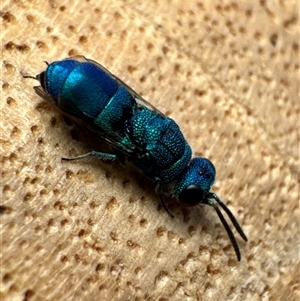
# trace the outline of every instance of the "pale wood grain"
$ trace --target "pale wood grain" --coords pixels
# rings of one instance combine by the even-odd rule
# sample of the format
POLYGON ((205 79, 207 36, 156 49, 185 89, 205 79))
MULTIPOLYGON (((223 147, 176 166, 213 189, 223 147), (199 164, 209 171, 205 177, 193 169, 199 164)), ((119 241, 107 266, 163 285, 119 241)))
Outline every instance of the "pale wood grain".
POLYGON ((299 290, 299 18, 297 1, 282 2, 178 1, 37 1, 33 2, 4 0, 2 11, 1 135, 2 189, 1 205, 6 209, 1 216, 1 300, 299 300, 299 290), (194 154, 210 158, 217 168, 217 181, 213 188, 238 218, 249 238, 247 245, 239 240, 243 261, 238 262, 224 230, 213 209, 201 207, 187 211, 171 205, 176 215, 173 220, 162 210, 152 184, 136 171, 126 169, 116 162, 112 164, 89 160, 72 163, 60 161, 62 156, 79 155, 98 147, 103 150, 105 145, 69 123, 49 104, 35 95, 32 86, 38 83, 21 78, 20 71, 35 75, 45 68, 43 61, 53 61, 77 54, 81 54, 100 62, 161 110, 176 120, 193 148, 194 154))

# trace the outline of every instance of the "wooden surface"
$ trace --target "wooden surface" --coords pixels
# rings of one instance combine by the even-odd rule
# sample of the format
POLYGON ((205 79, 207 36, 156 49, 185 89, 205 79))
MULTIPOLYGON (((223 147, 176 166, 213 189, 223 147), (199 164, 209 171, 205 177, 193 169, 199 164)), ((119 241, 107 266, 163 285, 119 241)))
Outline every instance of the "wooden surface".
POLYGON ((1 300, 258 300, 299 300, 299 27, 299 4, 295 1, 109 1, 25 1, 3 0, 1 11, 3 25, 1 29, 2 51, 1 82, 1 188, 1 300), (225 232, 212 208, 200 206, 192 210, 184 210, 175 204, 170 206, 176 215, 173 220, 162 210, 152 184, 136 171, 126 169, 117 162, 107 163, 91 159, 74 162, 61 162, 61 157, 79 155, 94 149, 105 149, 105 145, 61 116, 51 105, 37 96, 32 87, 37 84, 34 80, 21 78, 20 71, 35 75, 46 68, 44 61, 50 62, 80 53, 101 63, 162 111, 177 121, 196 155, 209 158, 217 168, 217 180, 213 189, 235 214, 249 237, 248 244, 239 240, 243 259, 238 262, 225 232))

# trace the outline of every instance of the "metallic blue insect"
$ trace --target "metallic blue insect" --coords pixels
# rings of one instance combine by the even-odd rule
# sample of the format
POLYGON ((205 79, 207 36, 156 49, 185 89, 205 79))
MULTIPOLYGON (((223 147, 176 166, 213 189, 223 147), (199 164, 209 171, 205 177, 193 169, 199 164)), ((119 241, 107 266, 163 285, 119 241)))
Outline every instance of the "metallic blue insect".
POLYGON ((37 94, 43 98, 48 100, 65 115, 79 124, 85 127, 109 143, 113 149, 112 153, 106 153, 93 151, 87 154, 73 158, 63 158, 67 160, 81 159, 89 156, 93 156, 103 160, 126 159, 139 169, 157 184, 157 190, 164 208, 169 212, 164 202, 163 195, 167 195, 173 197, 185 206, 191 207, 200 204, 205 204, 214 208, 218 215, 225 229, 234 248, 238 260, 240 261, 241 256, 238 244, 234 235, 218 206, 218 205, 226 212, 237 231, 246 242, 247 237, 231 212, 215 193, 209 192, 215 180, 215 169, 213 164, 206 158, 197 157, 192 159, 192 152, 177 124, 146 101, 123 82, 98 63, 81 56, 66 59, 48 64, 47 69, 36 76, 22 75, 26 78, 33 78, 39 81, 41 85, 33 87, 37 94))

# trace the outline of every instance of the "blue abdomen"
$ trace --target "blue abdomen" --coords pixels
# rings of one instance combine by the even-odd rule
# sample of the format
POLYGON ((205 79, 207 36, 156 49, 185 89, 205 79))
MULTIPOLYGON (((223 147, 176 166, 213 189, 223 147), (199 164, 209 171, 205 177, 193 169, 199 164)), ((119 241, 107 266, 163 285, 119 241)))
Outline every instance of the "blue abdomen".
POLYGON ((48 66, 45 76, 45 89, 55 102, 59 109, 73 117, 76 117, 89 123, 89 127, 97 131, 97 127, 104 135, 113 136, 119 135, 120 130, 124 128, 124 122, 131 117, 132 113, 136 107, 136 103, 133 97, 124 86, 120 85, 117 80, 93 62, 83 62, 73 59, 66 59, 68 60, 58 61, 53 63, 48 66))
POLYGON ((85 126, 112 144, 115 150, 121 151, 133 164, 144 172, 149 177, 165 183, 169 183, 178 177, 186 168, 191 159, 191 151, 178 126, 173 120, 148 107, 141 99, 138 105, 135 99, 136 94, 127 86, 111 74, 102 66, 92 61, 83 61, 75 59, 68 59, 54 62, 49 65, 46 71, 39 76, 41 84, 45 91, 60 110, 75 121, 85 126))

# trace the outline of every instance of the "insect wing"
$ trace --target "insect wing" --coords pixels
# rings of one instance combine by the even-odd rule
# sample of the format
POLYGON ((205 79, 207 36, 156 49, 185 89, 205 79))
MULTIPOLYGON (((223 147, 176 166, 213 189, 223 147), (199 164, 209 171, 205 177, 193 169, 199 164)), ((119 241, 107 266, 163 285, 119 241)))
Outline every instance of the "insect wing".
MULTIPOLYGON (((79 108, 77 107, 75 103, 69 102, 67 106, 59 105, 65 102, 60 100, 62 96, 60 94, 57 96, 57 100, 52 99, 51 95, 46 92, 41 86, 34 87, 37 94, 51 103, 64 115, 72 120, 76 123, 86 128, 111 145, 113 149, 115 149, 121 153, 126 157, 130 157, 134 160, 136 158, 137 154, 143 152, 138 148, 131 144, 124 142, 124 135, 118 135, 115 132, 114 135, 110 135, 99 127, 95 125, 95 121, 94 117, 90 116, 79 108)), ((105 68, 101 65, 94 61, 86 59, 84 56, 75 56, 75 57, 64 59, 67 60, 75 60, 79 62, 87 62, 91 63, 95 65, 106 73, 110 77, 117 81, 117 85, 123 85, 133 97, 136 101, 136 94, 131 88, 126 85, 112 74, 105 68)))
POLYGON ((167 117, 165 115, 150 103, 144 99, 136 92, 129 86, 116 76, 113 74, 103 66, 97 62, 86 58, 82 56, 77 56, 75 57, 73 57, 73 59, 77 59, 77 58, 81 61, 85 61, 84 60, 92 63, 96 65, 104 71, 111 77, 115 79, 118 83, 119 85, 124 86, 129 93, 133 96, 137 103, 139 107, 145 107, 150 110, 155 112, 159 115, 163 117, 167 117))
MULTIPOLYGON (((118 137, 118 138, 110 136, 104 133, 99 129, 95 130, 89 123, 81 122, 82 125, 99 136, 107 142, 114 148, 121 152, 122 154, 135 160, 138 154, 140 154, 144 151, 136 146, 134 147, 122 142, 124 137, 118 137)), ((93 60, 88 59, 83 56, 76 56, 69 59, 74 59, 83 62, 89 62, 94 64, 101 69, 111 77, 116 80, 119 85, 124 86, 129 93, 133 96, 139 108, 146 108, 154 112, 164 118, 168 118, 166 116, 150 103, 144 99, 136 92, 129 86, 99 63, 93 60)), ((87 121, 91 117, 86 116, 87 121)), ((69 117, 74 120, 74 117, 70 116, 69 117)), ((79 124, 81 123, 75 120, 79 124)))

